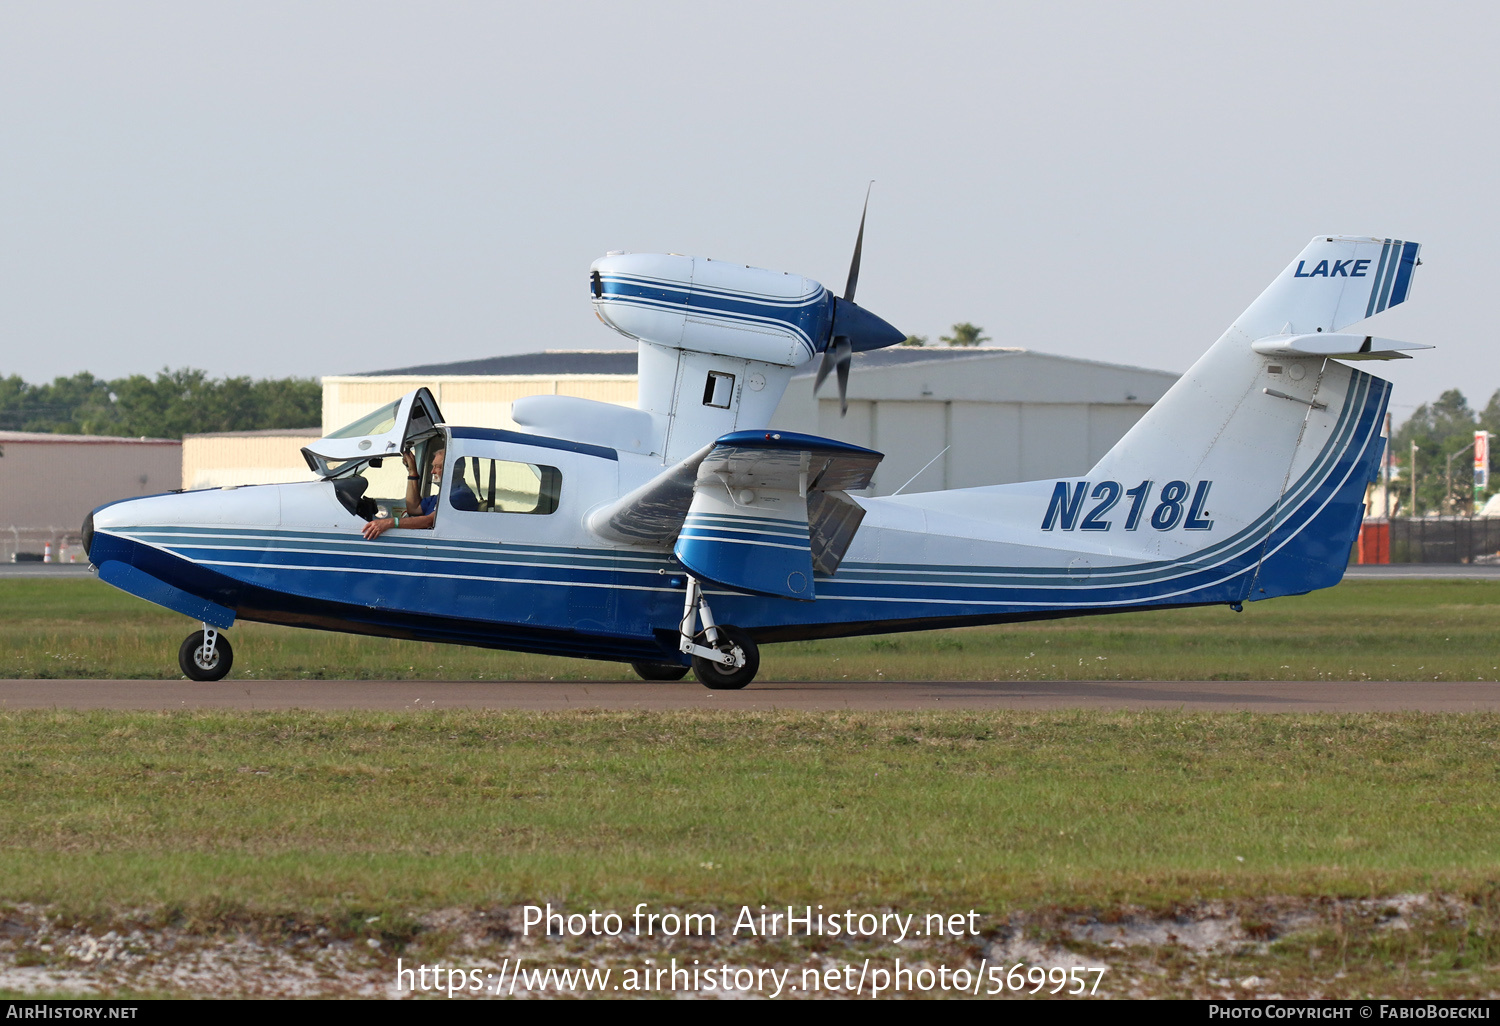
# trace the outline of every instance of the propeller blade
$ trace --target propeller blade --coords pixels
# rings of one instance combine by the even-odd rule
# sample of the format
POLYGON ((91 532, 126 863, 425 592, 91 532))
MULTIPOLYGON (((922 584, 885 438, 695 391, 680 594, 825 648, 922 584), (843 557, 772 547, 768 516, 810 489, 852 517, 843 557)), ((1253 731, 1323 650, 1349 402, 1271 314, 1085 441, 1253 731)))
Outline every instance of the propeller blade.
POLYGON ((862 242, 870 192, 873 186, 873 180, 868 186, 853 256, 844 294, 842 299, 853 302, 858 281, 862 250, 862 242))
POLYGON ((852 359, 853 348, 850 339, 844 336, 836 336, 824 352, 814 386, 815 395, 830 373, 836 371, 842 416, 846 415, 848 402, 847 398, 848 382, 852 359))
POLYGON ((852 361, 852 347, 849 339, 841 336, 837 341, 836 369, 841 413, 841 418, 847 414, 848 402, 847 396, 849 375, 852 361))
POLYGON ((824 352, 815 380, 814 389, 815 394, 819 391, 822 385, 834 367, 835 359, 834 345, 830 345, 824 352))

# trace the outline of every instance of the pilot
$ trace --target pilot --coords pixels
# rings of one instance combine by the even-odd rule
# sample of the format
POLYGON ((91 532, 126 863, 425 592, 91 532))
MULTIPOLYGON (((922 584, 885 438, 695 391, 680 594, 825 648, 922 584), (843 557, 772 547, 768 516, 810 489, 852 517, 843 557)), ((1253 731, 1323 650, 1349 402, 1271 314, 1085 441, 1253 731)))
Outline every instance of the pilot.
POLYGON ((375 519, 366 523, 362 529, 365 539, 374 540, 389 529, 431 529, 435 524, 437 503, 443 477, 445 450, 439 449, 433 455, 431 466, 433 482, 433 495, 423 498, 420 494, 420 476, 418 472, 415 454, 409 450, 402 453, 402 459, 408 469, 406 503, 404 510, 389 517, 375 519))

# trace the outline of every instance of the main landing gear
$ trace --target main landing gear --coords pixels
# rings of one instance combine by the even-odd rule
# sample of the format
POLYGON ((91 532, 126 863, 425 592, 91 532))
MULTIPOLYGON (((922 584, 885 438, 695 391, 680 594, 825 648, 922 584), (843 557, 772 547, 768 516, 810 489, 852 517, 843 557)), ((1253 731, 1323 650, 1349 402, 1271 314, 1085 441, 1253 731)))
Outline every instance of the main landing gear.
POLYGON ((644 681, 661 681, 670 682, 682 679, 689 671, 690 667, 674 663, 652 662, 632 662, 631 666, 633 671, 644 681))
POLYGON ((742 689, 752 681, 759 669, 759 656, 757 644, 748 633, 735 626, 716 624, 698 581, 688 575, 683 617, 679 625, 680 651, 691 656, 693 673, 703 685, 714 690, 742 689), (694 628, 700 617, 704 626, 701 631, 694 628))
POLYGON ((229 673, 233 660, 233 651, 228 639, 214 628, 205 623, 203 630, 192 633, 183 641, 178 654, 180 669, 190 679, 196 681, 219 681, 229 673))

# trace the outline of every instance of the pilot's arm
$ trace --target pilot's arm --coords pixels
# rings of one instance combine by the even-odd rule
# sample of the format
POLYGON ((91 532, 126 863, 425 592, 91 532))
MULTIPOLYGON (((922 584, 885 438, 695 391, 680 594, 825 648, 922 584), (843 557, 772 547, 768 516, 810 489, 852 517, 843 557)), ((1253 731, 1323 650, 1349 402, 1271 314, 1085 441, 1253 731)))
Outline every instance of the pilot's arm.
POLYGON ((408 478, 405 510, 399 514, 393 513, 391 517, 371 520, 364 525, 361 532, 366 539, 373 540, 388 530, 399 529, 432 529, 435 525, 437 500, 435 496, 424 501, 419 494, 420 479, 414 454, 408 451, 401 454, 408 471, 408 478))
POLYGON ((391 517, 374 519, 366 523, 362 529, 365 539, 374 540, 390 529, 430 529, 435 526, 436 514, 435 509, 433 512, 411 516, 405 514, 393 515, 391 517))
POLYGON ((410 450, 402 452, 402 458, 407 470, 406 510, 410 512, 420 511, 422 504, 420 493, 420 484, 421 476, 417 466, 415 454, 410 450))

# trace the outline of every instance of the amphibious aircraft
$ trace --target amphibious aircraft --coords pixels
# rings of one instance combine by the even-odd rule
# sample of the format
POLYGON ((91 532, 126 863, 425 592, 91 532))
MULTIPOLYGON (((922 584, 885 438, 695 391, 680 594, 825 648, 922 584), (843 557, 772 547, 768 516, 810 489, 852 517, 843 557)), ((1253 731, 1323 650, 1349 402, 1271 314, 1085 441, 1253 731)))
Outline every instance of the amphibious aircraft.
POLYGON ((860 497, 882 453, 839 441, 777 430, 770 420, 793 372, 819 359, 818 384, 832 373, 844 402, 852 354, 899 343, 904 334, 855 303, 864 221, 843 295, 805 277, 697 257, 613 253, 592 263, 588 285, 598 318, 639 345, 639 408, 543 394, 514 403, 515 431, 448 425, 428 389, 418 389, 303 450, 319 481, 168 493, 97 508, 84 524, 85 546, 101 580, 202 622, 180 647, 179 666, 192 680, 222 679, 234 658, 224 630, 239 620, 627 662, 646 680, 678 680, 691 669, 708 688, 742 688, 756 676, 762 643, 1210 604, 1230 606, 1327 587, 1340 581, 1379 459, 1389 384, 1348 363, 1406 357, 1417 346, 1344 330, 1409 298, 1419 245, 1387 238, 1317 236, 1086 476, 885 497, 860 497))

